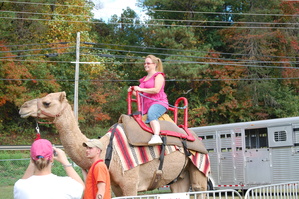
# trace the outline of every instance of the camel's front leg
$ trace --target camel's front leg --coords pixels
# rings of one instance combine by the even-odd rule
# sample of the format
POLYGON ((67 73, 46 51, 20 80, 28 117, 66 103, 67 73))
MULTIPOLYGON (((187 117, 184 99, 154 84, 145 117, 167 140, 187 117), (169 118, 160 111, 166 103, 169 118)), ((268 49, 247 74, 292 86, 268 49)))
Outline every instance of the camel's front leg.
POLYGON ((115 153, 112 160, 109 168, 112 190, 117 197, 122 196, 132 196, 137 195, 137 184, 139 181, 139 166, 136 167, 132 169, 125 171, 124 172, 121 163, 120 165, 120 160, 118 155, 115 153))
POLYGON ((184 192, 188 192, 190 188, 190 182, 189 173, 185 171, 181 174, 181 175, 179 179, 174 183, 170 185, 171 192, 173 193, 184 192))
POLYGON ((138 193, 137 187, 138 189, 139 175, 139 166, 136 167, 130 170, 124 172, 122 185, 121 188, 124 196, 137 196, 137 191, 138 193))
POLYGON ((123 193, 121 188, 117 185, 112 185, 111 183, 111 187, 113 192, 116 197, 120 197, 123 196, 123 193))
POLYGON ((190 179, 192 191, 206 191, 207 189, 207 178, 202 172, 198 170, 194 164, 190 162, 189 165, 189 169, 190 179))

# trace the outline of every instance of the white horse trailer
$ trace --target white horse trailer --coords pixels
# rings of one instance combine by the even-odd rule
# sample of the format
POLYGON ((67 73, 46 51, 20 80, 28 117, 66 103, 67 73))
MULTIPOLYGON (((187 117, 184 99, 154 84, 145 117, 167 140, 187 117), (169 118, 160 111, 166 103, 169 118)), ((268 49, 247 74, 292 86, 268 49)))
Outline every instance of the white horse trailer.
POLYGON ((229 188, 240 189, 246 189, 257 186, 262 185, 274 184, 293 181, 298 181, 299 177, 299 117, 285 118, 235 123, 191 128, 203 141, 209 153, 211 165, 211 180, 215 189, 225 189, 229 188))

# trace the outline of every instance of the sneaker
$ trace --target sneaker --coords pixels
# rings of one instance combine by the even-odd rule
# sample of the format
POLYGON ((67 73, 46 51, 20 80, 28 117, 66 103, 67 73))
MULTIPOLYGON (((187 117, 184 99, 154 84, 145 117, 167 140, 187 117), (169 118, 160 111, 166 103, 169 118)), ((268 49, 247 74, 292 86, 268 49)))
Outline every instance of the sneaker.
POLYGON ((148 142, 148 145, 161 145, 163 142, 159 135, 154 135, 150 138, 152 139, 148 142))

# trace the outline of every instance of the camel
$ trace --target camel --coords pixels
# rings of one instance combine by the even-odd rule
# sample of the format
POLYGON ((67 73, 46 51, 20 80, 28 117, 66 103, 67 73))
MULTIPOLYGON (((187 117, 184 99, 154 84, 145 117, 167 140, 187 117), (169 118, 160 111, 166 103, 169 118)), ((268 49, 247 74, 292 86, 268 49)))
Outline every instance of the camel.
MULTIPOLYGON (((66 98, 66 92, 57 92, 55 93, 51 93, 44 97, 31 100, 24 103, 21 107, 19 113, 22 118, 33 117, 47 120, 53 123, 58 130, 60 139, 65 151, 72 160, 83 169, 89 169, 91 165, 90 161, 86 158, 85 149, 81 144, 89 139, 80 131, 80 130, 72 109, 66 98)), ((176 179, 177 181, 171 184, 170 188, 172 192, 188 192, 191 186, 193 191, 203 191, 207 189, 207 177, 203 173, 199 171, 185 154, 179 151, 175 151, 165 156, 164 161, 163 170, 162 168, 163 175, 158 184, 161 186, 166 185, 176 179)), ((150 183, 153 178, 153 174, 157 169, 159 165, 159 160, 155 159, 149 162, 137 166, 129 170, 123 171, 119 157, 114 151, 109 168, 111 179, 111 187, 115 196, 136 196, 138 192, 150 190, 150 183)), ((108 146, 111 133, 108 132, 103 136, 100 139, 103 144, 105 149, 102 152, 102 159, 105 159, 106 147, 108 146)))

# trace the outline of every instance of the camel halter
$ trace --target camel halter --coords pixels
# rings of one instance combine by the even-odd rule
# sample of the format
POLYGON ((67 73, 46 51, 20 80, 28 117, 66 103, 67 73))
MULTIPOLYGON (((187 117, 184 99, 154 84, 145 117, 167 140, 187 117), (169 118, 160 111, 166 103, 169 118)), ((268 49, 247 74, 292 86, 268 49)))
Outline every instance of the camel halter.
POLYGON ((37 102, 37 123, 44 124, 53 124, 55 123, 57 118, 60 117, 67 106, 67 103, 65 103, 64 107, 62 109, 58 114, 54 115, 50 113, 46 112, 41 109, 41 106, 39 102, 40 102, 40 100, 38 97, 37 102), (42 119, 42 118, 38 117, 42 114, 49 117, 53 118, 55 119, 51 122, 43 122, 39 121, 39 118, 42 119))

